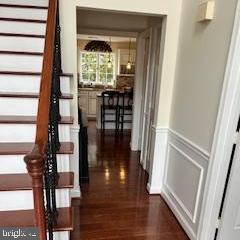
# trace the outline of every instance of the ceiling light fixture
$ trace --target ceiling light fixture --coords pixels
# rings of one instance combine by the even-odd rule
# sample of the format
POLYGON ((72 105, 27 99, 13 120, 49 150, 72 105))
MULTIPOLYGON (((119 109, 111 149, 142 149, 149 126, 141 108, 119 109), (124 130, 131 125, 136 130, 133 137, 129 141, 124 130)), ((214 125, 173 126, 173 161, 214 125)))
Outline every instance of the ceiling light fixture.
POLYGON ((131 66, 132 67, 130 59, 131 59, 131 37, 129 40, 129 49, 128 62, 126 66, 127 69, 130 70, 131 70, 131 66))
MULTIPOLYGON (((108 68, 112 68, 111 54, 109 51, 109 56, 107 66, 108 68)), ((111 36, 110 38, 110 42, 109 43, 111 49, 111 36)))

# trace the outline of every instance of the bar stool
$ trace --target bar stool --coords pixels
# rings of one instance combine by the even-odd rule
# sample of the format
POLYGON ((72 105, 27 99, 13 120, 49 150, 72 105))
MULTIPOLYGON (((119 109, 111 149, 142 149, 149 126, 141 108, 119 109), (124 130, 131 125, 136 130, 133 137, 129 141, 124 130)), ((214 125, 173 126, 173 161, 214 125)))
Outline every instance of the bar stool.
POLYGON ((119 92, 117 91, 110 90, 102 92, 102 96, 101 115, 101 129, 105 129, 105 123, 109 122, 110 123, 115 123, 115 130, 118 130, 119 126, 118 119, 119 121, 119 92), (112 116, 110 115, 114 116, 115 115, 114 119, 106 119, 106 116, 112 116))
POLYGON ((120 105, 119 106, 119 125, 121 125, 121 131, 123 131, 124 125, 124 123, 132 123, 132 118, 130 119, 125 119, 125 116, 132 116, 133 102, 133 89, 129 90, 131 91, 124 91, 124 93, 122 93, 122 101, 120 105))

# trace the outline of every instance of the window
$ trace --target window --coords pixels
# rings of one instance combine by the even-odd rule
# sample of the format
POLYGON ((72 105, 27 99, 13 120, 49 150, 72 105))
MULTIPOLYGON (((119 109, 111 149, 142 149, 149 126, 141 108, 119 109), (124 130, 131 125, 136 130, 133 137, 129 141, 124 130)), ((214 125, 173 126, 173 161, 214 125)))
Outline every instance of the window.
POLYGON ((115 54, 111 53, 93 52, 88 52, 84 51, 80 53, 80 58, 81 65, 80 76, 81 82, 86 83, 109 85, 113 85, 114 84, 115 76, 115 54), (108 66, 109 56, 112 62, 111 67, 108 66))

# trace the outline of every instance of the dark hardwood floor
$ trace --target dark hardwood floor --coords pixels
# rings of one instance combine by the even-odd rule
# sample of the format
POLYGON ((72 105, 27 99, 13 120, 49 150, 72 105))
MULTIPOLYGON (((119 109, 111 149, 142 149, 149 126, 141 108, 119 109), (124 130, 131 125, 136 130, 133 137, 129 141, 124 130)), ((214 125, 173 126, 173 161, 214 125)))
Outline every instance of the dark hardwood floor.
POLYGON ((90 122, 88 131, 89 137, 90 184, 82 184, 82 199, 73 199, 74 213, 74 230, 72 234, 71 240, 103 240, 107 239, 122 240, 134 239, 143 240, 187 240, 188 238, 180 226, 172 213, 160 196, 149 196, 146 190, 147 176, 139 164, 139 152, 131 152, 129 147, 130 141, 130 131, 123 134, 116 135, 113 131, 105 131, 105 135, 100 132, 96 131, 94 122, 90 122))

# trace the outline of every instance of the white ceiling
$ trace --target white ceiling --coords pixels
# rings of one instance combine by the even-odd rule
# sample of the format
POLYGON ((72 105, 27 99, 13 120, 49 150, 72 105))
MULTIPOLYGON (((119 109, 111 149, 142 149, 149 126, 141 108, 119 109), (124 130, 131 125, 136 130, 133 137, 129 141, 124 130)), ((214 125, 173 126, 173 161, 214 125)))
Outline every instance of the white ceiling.
MULTIPOLYGON (((77 37, 78 39, 85 40, 96 40, 105 41, 109 42, 110 41, 110 37, 111 37, 111 42, 129 42, 130 38, 126 37, 108 36, 98 35, 81 34, 78 34, 77 37)), ((136 38, 131 38, 131 42, 136 42, 136 38)))

